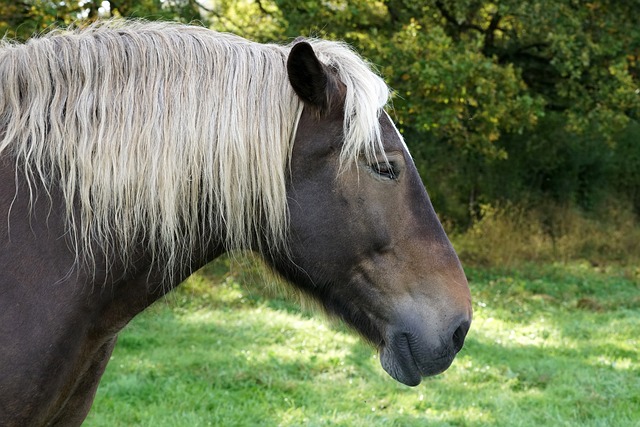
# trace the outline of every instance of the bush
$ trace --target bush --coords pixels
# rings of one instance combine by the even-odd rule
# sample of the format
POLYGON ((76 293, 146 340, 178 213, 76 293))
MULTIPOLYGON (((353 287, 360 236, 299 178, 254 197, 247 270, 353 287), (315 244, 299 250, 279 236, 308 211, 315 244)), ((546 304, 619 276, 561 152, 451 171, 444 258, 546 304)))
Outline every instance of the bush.
POLYGON ((479 219, 465 233, 454 233, 451 238, 464 264, 483 266, 513 266, 526 262, 542 262, 586 260, 595 265, 614 263, 626 265, 640 261, 640 225, 629 204, 613 200, 608 200, 592 213, 588 214, 573 206, 565 204, 549 204, 544 206, 530 207, 508 203, 481 206, 479 219))

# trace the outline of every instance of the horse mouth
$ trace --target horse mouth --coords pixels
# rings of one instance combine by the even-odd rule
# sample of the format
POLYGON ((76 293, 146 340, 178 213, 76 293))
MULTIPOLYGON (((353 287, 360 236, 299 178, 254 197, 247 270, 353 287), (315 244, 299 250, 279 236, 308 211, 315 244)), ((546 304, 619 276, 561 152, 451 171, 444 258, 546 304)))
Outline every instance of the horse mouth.
POLYGON ((383 368, 390 376, 399 382, 409 386, 416 386, 420 384, 423 377, 427 377, 439 374, 446 370, 451 364, 457 352, 446 347, 435 353, 431 350, 427 349, 425 345, 421 345, 417 338, 412 334, 404 332, 395 334, 386 342, 380 348, 380 361, 383 368))

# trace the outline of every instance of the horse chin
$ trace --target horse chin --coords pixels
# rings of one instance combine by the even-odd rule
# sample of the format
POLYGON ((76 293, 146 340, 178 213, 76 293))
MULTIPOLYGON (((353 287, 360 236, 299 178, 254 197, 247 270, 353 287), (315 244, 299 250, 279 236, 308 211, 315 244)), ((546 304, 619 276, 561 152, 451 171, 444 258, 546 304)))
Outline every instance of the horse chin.
POLYGON ((450 366, 455 356, 454 352, 444 351, 440 354, 434 357, 431 352, 426 350, 425 347, 420 345, 413 335, 406 333, 396 333, 380 348, 380 361, 383 368, 390 376, 399 382, 409 386, 416 386, 420 384, 423 377, 433 376, 443 372, 450 366))

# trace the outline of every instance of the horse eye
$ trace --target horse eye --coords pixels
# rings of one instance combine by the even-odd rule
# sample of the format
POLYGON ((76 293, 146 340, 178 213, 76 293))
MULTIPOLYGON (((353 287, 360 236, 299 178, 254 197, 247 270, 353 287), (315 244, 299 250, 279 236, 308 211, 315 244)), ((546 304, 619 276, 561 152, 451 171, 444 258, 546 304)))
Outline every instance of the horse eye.
POLYGON ((378 162, 370 166, 373 172, 385 179, 394 180, 397 178, 397 168, 393 162, 378 162))

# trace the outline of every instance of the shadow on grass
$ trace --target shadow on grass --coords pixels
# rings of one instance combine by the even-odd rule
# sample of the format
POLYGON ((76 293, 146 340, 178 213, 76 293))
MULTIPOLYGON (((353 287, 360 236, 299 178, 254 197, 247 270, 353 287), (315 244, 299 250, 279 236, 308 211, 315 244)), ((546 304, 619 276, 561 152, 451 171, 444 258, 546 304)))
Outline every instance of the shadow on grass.
MULTIPOLYGON (((232 283, 222 297, 233 309, 217 302, 213 308, 160 304, 141 316, 123 333, 103 381, 87 425, 152 425, 156 426, 243 425, 449 426, 638 425, 640 419, 636 413, 640 403, 640 375, 636 329, 640 314, 632 310, 591 311, 568 307, 558 300, 535 299, 523 302, 517 310, 510 306, 516 294, 499 303, 498 297, 487 301, 495 307, 480 308, 464 348, 446 373, 426 380, 417 388, 404 387, 385 375, 372 349, 343 326, 330 325, 282 299, 245 298, 232 283), (518 338, 531 332, 539 318, 545 318, 544 329, 533 332, 544 335, 528 344, 518 338), (490 330, 492 315, 502 322, 499 329, 490 330)), ((481 292, 487 292, 488 284, 479 284, 481 292)), ((510 283, 498 283, 506 292, 510 283)))
MULTIPOLYGON (((310 321, 291 329, 286 329, 287 313, 278 321, 272 321, 277 314, 270 309, 261 314, 273 317, 269 323, 255 313, 239 311, 228 317, 185 319, 162 307, 133 325, 122 337, 104 380, 88 425, 273 425, 425 425, 457 425, 461 426, 512 425, 516 419, 520 425, 603 424, 613 412, 619 425, 631 425, 638 404, 639 374, 636 368, 626 370, 598 364, 594 356, 598 347, 586 342, 578 348, 554 348, 502 345, 471 336, 451 369, 441 376, 426 380, 416 389, 397 384, 382 371, 370 348, 341 331, 320 328, 328 335, 319 342, 305 343, 310 321), (326 343, 334 333, 337 342, 326 343)), ((633 355, 620 347, 615 353, 633 355)))

